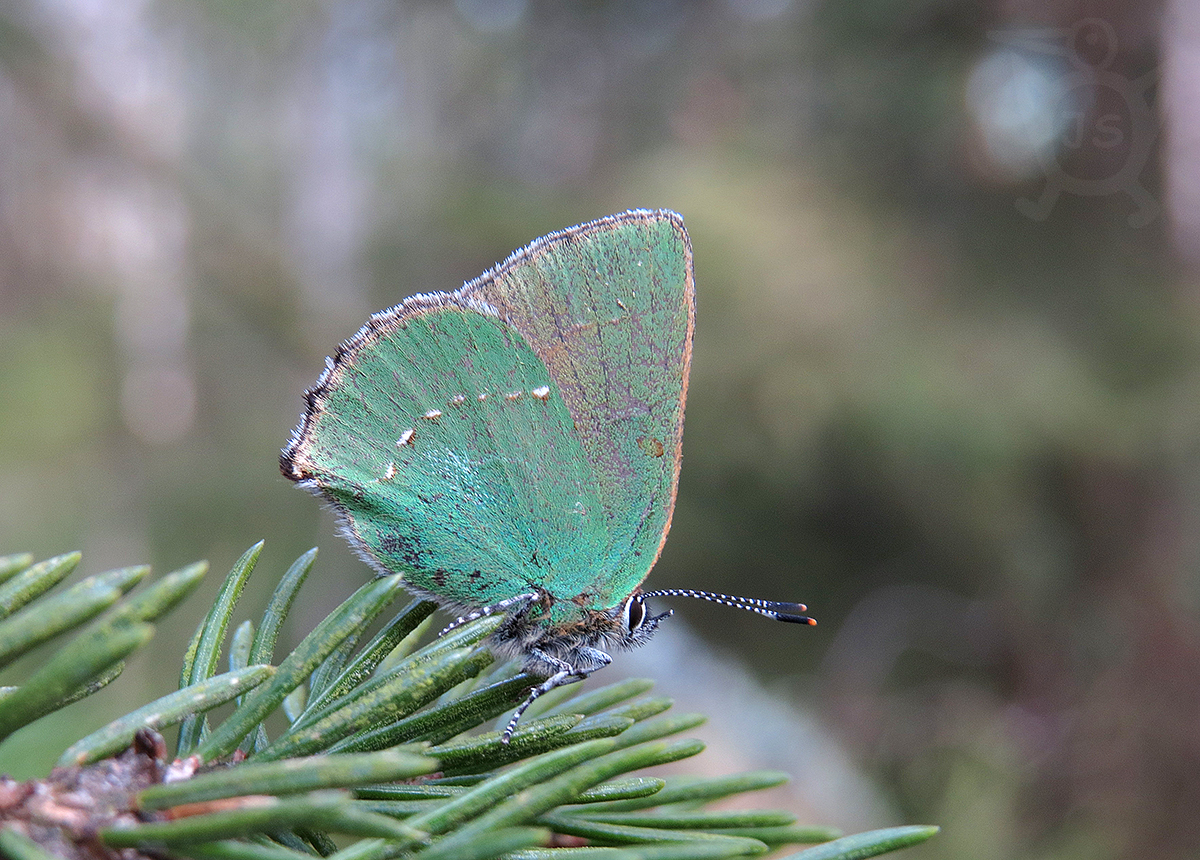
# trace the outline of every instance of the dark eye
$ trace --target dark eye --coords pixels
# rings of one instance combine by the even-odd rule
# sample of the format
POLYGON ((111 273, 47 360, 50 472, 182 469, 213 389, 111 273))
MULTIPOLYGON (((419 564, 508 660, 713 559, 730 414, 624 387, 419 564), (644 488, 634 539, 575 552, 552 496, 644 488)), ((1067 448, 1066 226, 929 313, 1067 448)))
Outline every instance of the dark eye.
POLYGON ((645 609, 641 601, 635 598, 631 598, 626 604, 624 613, 626 629, 631 633, 640 627, 645 619, 645 609))

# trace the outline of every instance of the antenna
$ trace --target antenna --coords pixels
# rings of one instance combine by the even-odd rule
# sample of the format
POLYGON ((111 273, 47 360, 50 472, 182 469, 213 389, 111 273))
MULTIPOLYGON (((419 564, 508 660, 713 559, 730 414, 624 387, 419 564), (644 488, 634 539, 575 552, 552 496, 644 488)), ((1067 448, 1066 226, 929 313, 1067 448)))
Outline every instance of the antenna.
POLYGON ((771 601, 754 598, 748 598, 688 589, 661 589, 647 592, 640 592, 637 596, 639 600, 662 596, 679 596, 695 598, 753 612, 776 620, 813 626, 817 623, 813 618, 803 614, 808 608, 800 603, 771 601))

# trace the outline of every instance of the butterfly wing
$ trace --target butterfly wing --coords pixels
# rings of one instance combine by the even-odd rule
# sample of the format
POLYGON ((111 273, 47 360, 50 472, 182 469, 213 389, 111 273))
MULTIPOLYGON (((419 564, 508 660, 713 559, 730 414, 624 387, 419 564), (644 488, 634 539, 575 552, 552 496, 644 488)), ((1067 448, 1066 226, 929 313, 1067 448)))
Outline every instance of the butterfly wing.
POLYGON ((340 349, 307 397, 307 410, 280 460, 284 473, 331 500, 353 545, 380 571, 401 571, 418 590, 463 605, 485 605, 540 586, 572 607, 606 608, 617 604, 644 579, 661 550, 674 505, 694 313, 690 246, 679 215, 637 210, 545 236, 453 294, 420 295, 376 316, 340 349))
POLYGON ((377 316, 341 349, 308 397, 309 410, 282 458, 285 473, 331 500, 353 545, 380 572, 403 572, 415 588, 458 604, 483 605, 532 589, 556 569, 576 567, 597 556, 606 542, 603 518, 590 471, 561 398, 550 397, 548 371, 520 335, 494 316, 460 304, 448 293, 417 297, 377 316))
POLYGON ((566 403, 576 435, 594 475, 606 526, 607 546, 586 568, 559 572, 565 587, 595 609, 615 606, 643 580, 659 556, 672 517, 678 481, 683 420, 694 327, 694 287, 691 246, 680 216, 672 212, 639 210, 616 215, 546 236, 516 254, 496 269, 464 287, 462 294, 493 307, 506 322, 522 333, 548 369, 566 403))

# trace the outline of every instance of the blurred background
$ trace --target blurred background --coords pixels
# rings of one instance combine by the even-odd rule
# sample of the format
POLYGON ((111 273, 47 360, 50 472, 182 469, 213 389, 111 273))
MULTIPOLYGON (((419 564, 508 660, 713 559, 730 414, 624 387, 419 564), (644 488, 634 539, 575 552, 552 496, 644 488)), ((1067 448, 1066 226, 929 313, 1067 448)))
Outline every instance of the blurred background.
POLYGON ((699 312, 678 511, 653 583, 807 602, 821 626, 803 630, 701 604, 677 603, 672 628, 625 664, 668 682, 689 672, 671 654, 709 653, 726 674, 686 686, 704 711, 742 703, 737 730, 799 775, 807 819, 844 826, 938 822, 944 834, 910 854, 930 858, 1185 858, 1200 852, 1200 101, 1200 3, 737 0, 554 3, 545 1, 0 0, 0 552, 84 552, 83 573, 148 561, 160 573, 208 557, 212 580, 159 630, 154 659, 137 662, 113 688, 0 747, 0 768, 24 777, 43 772, 70 739, 172 687, 183 647, 227 567, 256 539, 268 542, 245 602, 250 614, 294 556, 316 543, 322 554, 293 618, 292 643, 369 575, 334 535, 331 517, 278 473, 277 456, 327 355, 372 313, 414 292, 454 288, 542 233, 630 207, 670 207, 684 214, 694 243, 699 312))

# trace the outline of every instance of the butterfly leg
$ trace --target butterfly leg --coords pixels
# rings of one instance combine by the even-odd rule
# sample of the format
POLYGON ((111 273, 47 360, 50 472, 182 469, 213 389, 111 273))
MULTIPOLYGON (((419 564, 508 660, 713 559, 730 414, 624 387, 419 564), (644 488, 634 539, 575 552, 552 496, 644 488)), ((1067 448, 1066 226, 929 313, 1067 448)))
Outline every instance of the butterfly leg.
POLYGON ((594 664, 589 668, 580 668, 533 648, 530 656, 555 668, 556 671, 541 684, 532 689, 527 699, 517 708, 502 734, 501 743, 508 745, 522 715, 534 701, 555 688, 584 680, 595 670, 611 663, 611 656, 597 649, 587 648, 585 656, 594 664))
POLYGON ((538 599, 538 594, 532 592, 514 596, 474 610, 467 614, 458 617, 440 631, 438 637, 442 636, 461 625, 474 620, 504 611, 515 605, 522 605, 523 608, 538 599))

